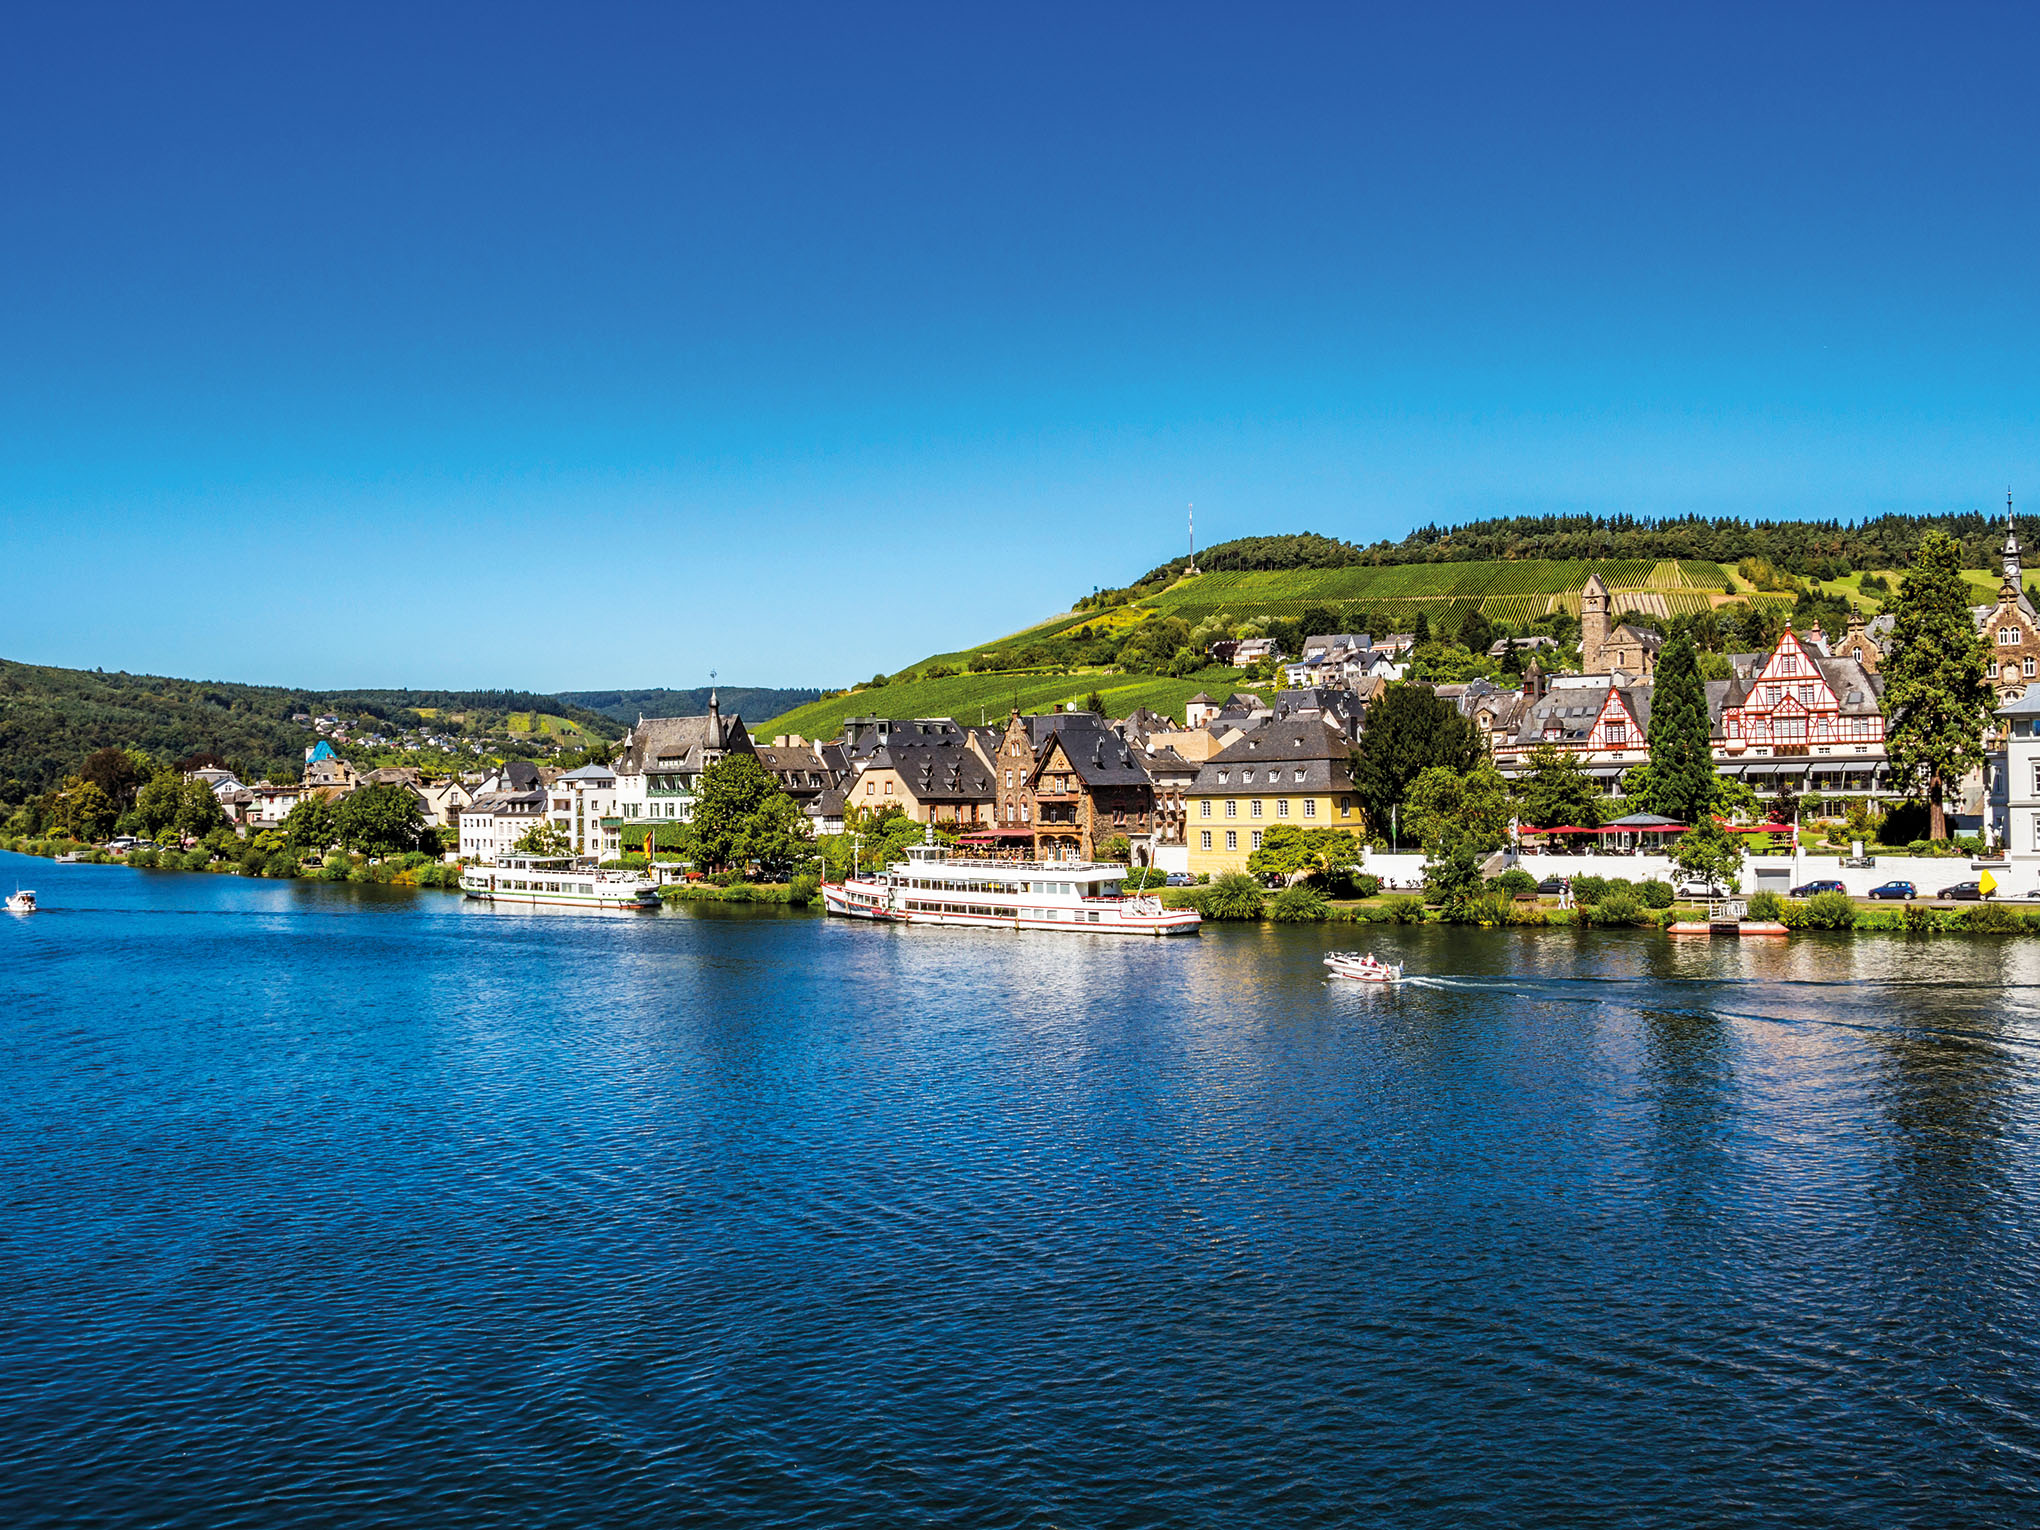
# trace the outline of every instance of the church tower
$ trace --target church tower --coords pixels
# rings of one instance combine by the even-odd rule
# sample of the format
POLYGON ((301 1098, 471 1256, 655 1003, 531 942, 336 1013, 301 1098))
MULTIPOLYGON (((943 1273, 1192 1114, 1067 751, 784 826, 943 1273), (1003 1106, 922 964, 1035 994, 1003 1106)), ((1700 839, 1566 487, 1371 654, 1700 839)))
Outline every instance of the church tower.
POLYGON ((1602 673, 1602 656, 1609 637, 1609 591, 1597 572, 1589 576, 1581 594, 1581 651, 1583 672, 1589 674, 1602 673))

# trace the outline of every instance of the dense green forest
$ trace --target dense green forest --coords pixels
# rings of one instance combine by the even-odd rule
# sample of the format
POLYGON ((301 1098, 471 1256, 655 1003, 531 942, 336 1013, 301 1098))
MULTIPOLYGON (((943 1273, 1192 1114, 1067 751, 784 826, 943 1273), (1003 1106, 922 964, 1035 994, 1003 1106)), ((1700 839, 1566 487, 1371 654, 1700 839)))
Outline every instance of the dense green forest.
MULTIPOLYGON (((1700 560, 1733 565, 1746 558, 1763 558, 1792 574, 1829 580, 1849 571, 1903 567, 1927 529, 1944 529, 1963 545, 1967 567, 1992 567, 2003 535, 2003 519, 1974 511, 1921 516, 1888 514, 1850 523, 1834 520, 1747 520, 1736 518, 1557 515, 1493 518, 1451 527, 1424 525, 1401 539, 1361 545, 1313 533, 1248 537, 1218 544, 1197 554, 1198 567, 1207 572, 1266 570, 1497 560, 1700 560)), ((1130 593, 1158 587, 1181 575, 1182 559, 1158 566, 1125 590, 1110 591, 1079 605, 1116 604, 1130 593)))
MULTIPOLYGON (((605 715, 628 726, 641 717, 697 716, 707 710, 710 686, 687 690, 651 689, 568 692, 560 694, 557 700, 605 715)), ((724 715, 740 715, 751 722, 766 719, 794 710, 818 699, 822 691, 814 688, 769 688, 724 686, 718 688, 718 706, 724 715)))
POLYGON ((290 720, 294 713, 333 714, 352 720, 374 719, 394 730, 423 728, 473 738, 507 735, 513 712, 565 716, 601 738, 615 738, 623 731, 612 718, 550 696, 527 693, 387 690, 322 691, 33 666, 0 659, 0 802, 19 802, 76 771, 85 755, 104 746, 143 749, 168 762, 205 752, 224 760, 246 779, 260 779, 279 769, 295 777, 316 734, 290 720))

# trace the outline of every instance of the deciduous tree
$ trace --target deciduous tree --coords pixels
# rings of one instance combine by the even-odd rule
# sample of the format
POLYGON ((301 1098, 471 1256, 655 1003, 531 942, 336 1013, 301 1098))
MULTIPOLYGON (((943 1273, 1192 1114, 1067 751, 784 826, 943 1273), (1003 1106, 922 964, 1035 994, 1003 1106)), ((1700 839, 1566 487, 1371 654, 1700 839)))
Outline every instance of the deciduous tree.
POLYGON ((1521 818, 1539 829, 1560 826, 1598 827, 1601 820, 1601 801, 1599 785, 1581 769, 1571 752, 1547 743, 1534 746, 1527 758, 1529 769, 1519 784, 1521 818))
POLYGON ((342 845, 366 854, 391 854, 414 849, 423 821, 422 807, 415 792, 398 785, 376 785, 357 789, 340 800, 334 812, 335 830, 342 845))

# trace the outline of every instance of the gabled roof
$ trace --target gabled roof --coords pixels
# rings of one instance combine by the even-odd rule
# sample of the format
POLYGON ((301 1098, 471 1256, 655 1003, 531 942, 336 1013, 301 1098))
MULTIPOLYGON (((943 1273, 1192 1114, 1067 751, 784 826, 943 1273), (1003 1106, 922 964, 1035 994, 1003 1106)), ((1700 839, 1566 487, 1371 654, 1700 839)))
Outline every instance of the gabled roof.
POLYGON ((1214 755, 1199 770, 1192 795, 1247 795, 1278 790, 1345 790, 1351 787, 1350 763, 1352 743, 1336 729, 1316 718, 1271 720, 1214 755), (1300 769, 1304 779, 1295 779, 1300 769))
POLYGON ((1135 751, 1109 729, 1059 732, 1050 739, 1035 768, 1031 780, 1038 780, 1043 773, 1055 768, 1050 762, 1060 758, 1087 788, 1148 785, 1150 780, 1135 751))
POLYGON ((625 736, 619 770, 628 776, 661 771, 699 772, 724 752, 751 752, 752 744, 739 715, 721 716, 718 712, 686 717, 640 719, 625 736))

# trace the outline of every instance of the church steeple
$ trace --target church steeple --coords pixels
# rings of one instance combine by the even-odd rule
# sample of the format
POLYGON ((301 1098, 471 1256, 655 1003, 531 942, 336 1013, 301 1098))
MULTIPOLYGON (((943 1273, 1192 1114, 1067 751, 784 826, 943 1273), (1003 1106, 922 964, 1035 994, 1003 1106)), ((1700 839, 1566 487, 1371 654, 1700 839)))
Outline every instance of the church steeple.
POLYGON ((2003 566, 2005 583, 2016 591, 2022 576, 2021 551, 2015 529, 2011 490, 2007 489, 2007 529, 2003 549, 2003 566))

